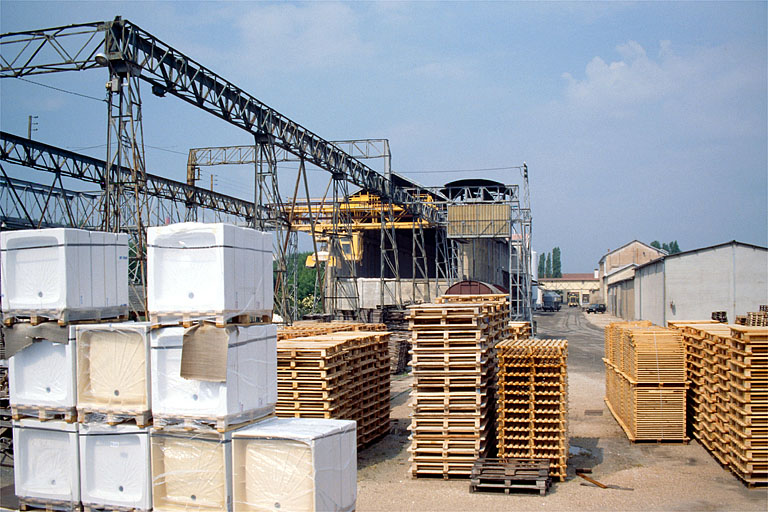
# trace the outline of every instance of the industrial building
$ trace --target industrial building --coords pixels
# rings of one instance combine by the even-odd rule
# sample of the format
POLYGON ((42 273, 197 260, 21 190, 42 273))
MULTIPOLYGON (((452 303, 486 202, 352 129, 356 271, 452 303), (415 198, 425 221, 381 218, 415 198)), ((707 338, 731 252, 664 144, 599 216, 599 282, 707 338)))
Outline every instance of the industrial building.
MULTIPOLYGON (((708 319, 714 311, 725 311, 729 320, 734 321, 736 316, 758 310, 759 305, 768 303, 768 248, 734 241, 660 257, 643 263, 633 262, 637 255, 648 257, 651 252, 643 251, 641 242, 634 241, 623 248, 633 247, 621 265, 611 267, 601 280, 601 285, 606 290, 605 295, 608 312, 627 320, 648 320, 658 325, 667 325, 667 321, 684 321, 694 319, 708 319)), ((605 257, 601 261, 601 270, 609 259, 605 257)))
POLYGON ((578 299, 579 305, 583 306, 598 300, 598 295, 600 287, 600 282, 596 271, 593 273, 564 273, 560 278, 539 278, 538 283, 539 289, 543 292, 550 291, 561 292, 565 300, 572 294, 576 295, 578 299))
POLYGON ((598 275, 600 286, 600 301, 606 304, 608 313, 624 318, 628 318, 634 314, 634 295, 632 287, 632 281, 635 270, 638 266, 665 256, 666 252, 639 241, 634 240, 606 254, 599 260, 598 275))
POLYGON ((768 248, 734 241, 678 253, 640 266, 636 270, 634 280, 634 319, 649 320, 658 325, 666 325, 668 321, 683 321, 693 319, 709 319, 713 311, 725 311, 729 321, 734 322, 737 315, 743 315, 750 311, 757 311, 760 305, 768 304, 768 248))

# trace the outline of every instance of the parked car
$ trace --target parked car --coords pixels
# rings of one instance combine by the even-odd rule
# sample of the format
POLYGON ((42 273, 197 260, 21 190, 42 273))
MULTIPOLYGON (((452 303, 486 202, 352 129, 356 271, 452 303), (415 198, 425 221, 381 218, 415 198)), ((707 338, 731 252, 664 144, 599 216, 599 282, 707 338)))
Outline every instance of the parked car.
POLYGON ((606 308, 605 304, 590 304, 586 309, 586 313, 604 313, 606 312, 606 308))

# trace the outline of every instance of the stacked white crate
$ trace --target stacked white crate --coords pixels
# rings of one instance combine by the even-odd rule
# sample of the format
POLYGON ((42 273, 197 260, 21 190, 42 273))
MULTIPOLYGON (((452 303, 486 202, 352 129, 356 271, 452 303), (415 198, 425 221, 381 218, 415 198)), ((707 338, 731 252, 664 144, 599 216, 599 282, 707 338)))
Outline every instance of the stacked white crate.
MULTIPOLYGON (((155 428, 166 428, 176 426, 191 430, 224 432, 239 424, 273 414, 277 398, 276 326, 270 324, 262 325, 217 327, 210 324, 204 324, 190 329, 179 326, 156 329, 151 333, 152 397, 154 422, 155 428), (202 375, 206 380, 191 377, 183 371, 184 347, 194 343, 199 333, 203 342, 211 341, 210 352, 224 351, 225 365, 220 376, 202 375)), ((200 360, 208 367, 214 366, 215 362, 208 360, 200 360)))
POLYGON ((159 325, 177 322, 190 322, 201 319, 212 320, 221 326, 233 319, 241 324, 256 321, 271 322, 273 303, 271 234, 227 224, 211 224, 188 222, 148 229, 148 273, 147 296, 149 313, 153 323, 159 325))
POLYGON ((97 232, 68 228, 52 228, 36 230, 8 231, 0 233, 0 294, 3 315, 7 325, 14 318, 51 319, 64 323, 82 320, 99 320, 126 317, 128 313, 128 238, 126 234, 97 232))
POLYGON ((239 325, 271 321, 273 303, 271 235, 251 229, 225 224, 184 223, 148 229, 148 312, 154 328, 151 335, 152 385, 154 425, 151 433, 154 510, 232 510, 231 439, 233 430, 273 414, 277 396, 276 328, 273 324, 239 325))
POLYGON ((290 418, 276 418, 257 423, 234 432, 232 440, 232 469, 233 502, 235 511, 279 510, 302 511, 317 511, 332 510, 341 512, 354 510, 356 501, 356 451, 357 439, 355 422, 343 420, 290 418))
POLYGON ((15 338, 18 351, 9 358, 9 382, 13 417, 16 493, 24 506, 39 506, 49 509, 72 509, 80 506, 80 483, 79 424, 74 424, 77 393, 76 384, 76 322, 128 317, 128 235, 64 228, 0 232, 0 289, 6 339, 15 338), (27 415, 38 419, 24 419, 27 415))

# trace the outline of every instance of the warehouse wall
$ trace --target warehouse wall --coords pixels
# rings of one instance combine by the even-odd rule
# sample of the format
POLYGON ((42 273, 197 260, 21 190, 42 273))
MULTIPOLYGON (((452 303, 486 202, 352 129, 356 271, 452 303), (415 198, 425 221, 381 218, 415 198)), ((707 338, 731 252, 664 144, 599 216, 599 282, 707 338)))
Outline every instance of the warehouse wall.
POLYGON ((635 320, 635 302, 634 279, 629 279, 610 285, 607 292, 608 298, 606 305, 608 312, 625 320, 635 320))
POLYGON ((651 320, 655 325, 665 325, 664 314, 664 261, 659 261, 642 268, 637 269, 635 276, 635 319, 651 320))

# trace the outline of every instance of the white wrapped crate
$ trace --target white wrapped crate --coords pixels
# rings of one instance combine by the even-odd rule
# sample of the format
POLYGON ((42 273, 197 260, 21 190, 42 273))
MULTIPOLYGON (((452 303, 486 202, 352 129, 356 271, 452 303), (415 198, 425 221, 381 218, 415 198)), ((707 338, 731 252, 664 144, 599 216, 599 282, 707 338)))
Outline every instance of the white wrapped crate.
POLYGON ((76 329, 77 349, 77 399, 78 421, 84 422, 90 413, 96 413, 95 420, 105 416, 108 422, 120 419, 135 419, 138 426, 142 427, 147 425, 151 416, 151 390, 149 348, 149 336, 150 328, 148 323, 119 323, 78 325, 76 329))
POLYGON ((235 511, 279 510, 302 511, 350 511, 355 509, 356 500, 357 456, 356 426, 355 421, 293 418, 274 418, 238 430, 233 433, 232 447, 233 455, 233 498, 235 511))
POLYGON ((150 335, 151 357, 152 408, 155 426, 170 426, 180 423, 184 426, 205 430, 211 425, 220 431, 227 430, 229 426, 265 416, 274 412, 277 396, 276 329, 274 325, 262 325, 217 327, 211 324, 205 324, 187 329, 183 327, 169 327, 153 330, 150 335))
POLYGON ((160 323, 182 319, 211 318, 221 322, 240 315, 271 316, 273 303, 271 234, 227 224, 189 223, 148 228, 148 275, 147 296, 149 313, 160 323))
POLYGON ((67 322, 79 320, 116 318, 128 314, 128 236, 124 234, 94 232, 69 228, 52 228, 39 230, 5 231, 0 234, 0 291, 3 312, 6 317, 38 316, 67 322))
POLYGON ((36 503, 51 505, 51 508, 63 508, 67 505, 79 504, 80 498, 78 432, 78 425, 66 423, 62 421, 49 421, 43 422, 29 419, 13 422, 14 478, 16 495, 21 499, 36 503))
POLYGON ((231 433, 219 434, 174 434, 151 431, 151 444, 153 495, 153 507, 155 511, 231 511, 231 433))
POLYGON ((95 423, 80 425, 80 466, 81 500, 83 505, 95 508, 123 507, 135 510, 149 511, 152 507, 149 429, 126 424, 113 426, 95 423))
POLYGON ((35 416, 41 419, 51 418, 60 416, 70 422, 75 422, 76 391, 75 350, 75 326, 60 327, 54 322, 47 322, 43 325, 33 326, 27 323, 19 323, 5 329, 6 343, 12 336, 34 341, 9 358, 9 381, 10 403, 16 420, 21 416, 35 416), (51 341, 45 337, 53 338, 57 341, 51 341))

